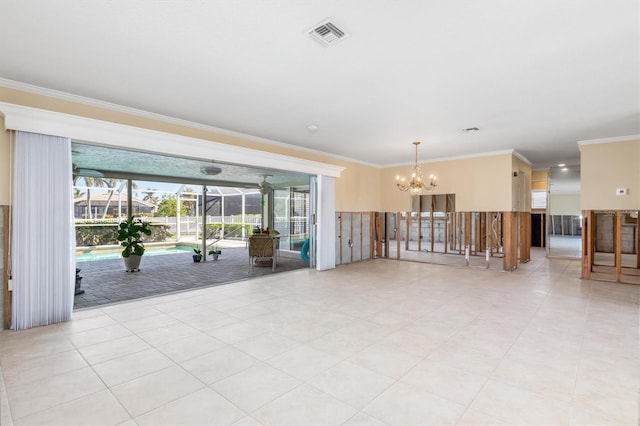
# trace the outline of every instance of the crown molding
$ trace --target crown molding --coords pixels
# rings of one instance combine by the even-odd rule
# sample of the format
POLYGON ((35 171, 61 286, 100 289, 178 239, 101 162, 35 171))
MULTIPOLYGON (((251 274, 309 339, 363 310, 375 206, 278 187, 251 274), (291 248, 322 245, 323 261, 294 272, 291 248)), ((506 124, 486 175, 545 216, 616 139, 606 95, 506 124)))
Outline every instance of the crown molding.
POLYGON ((579 146, 583 146, 587 145, 619 142, 638 140, 640 140, 640 134, 635 135, 631 135, 615 137, 596 139, 579 141, 577 142, 579 146))
POLYGON ((76 140, 108 146, 180 156, 188 155, 199 158, 252 166, 294 171, 303 173, 333 177, 339 177, 344 167, 288 156, 189 137, 77 116, 13 104, 0 102, 0 112, 5 116, 5 129, 24 131, 66 137, 76 140))
MULTIPOLYGON (((435 158, 425 161, 418 161, 419 164, 427 164, 448 161, 486 157, 502 155, 512 155, 518 158, 530 166, 533 164, 521 154, 512 148, 507 150, 491 151, 487 152, 470 154, 465 155, 445 157, 435 158)), ((399 163, 387 165, 382 167, 395 167, 402 166, 413 165, 413 161, 409 163, 399 163)))

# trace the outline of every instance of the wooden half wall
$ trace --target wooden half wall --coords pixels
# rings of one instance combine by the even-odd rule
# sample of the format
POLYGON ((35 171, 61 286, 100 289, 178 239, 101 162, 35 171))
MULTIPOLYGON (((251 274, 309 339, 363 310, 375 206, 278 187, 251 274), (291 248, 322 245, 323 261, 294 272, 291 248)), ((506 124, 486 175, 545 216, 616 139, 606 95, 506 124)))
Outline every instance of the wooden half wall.
POLYGON ((582 210, 582 255, 581 278, 630 284, 640 284, 640 210, 622 210, 604 211, 582 210))

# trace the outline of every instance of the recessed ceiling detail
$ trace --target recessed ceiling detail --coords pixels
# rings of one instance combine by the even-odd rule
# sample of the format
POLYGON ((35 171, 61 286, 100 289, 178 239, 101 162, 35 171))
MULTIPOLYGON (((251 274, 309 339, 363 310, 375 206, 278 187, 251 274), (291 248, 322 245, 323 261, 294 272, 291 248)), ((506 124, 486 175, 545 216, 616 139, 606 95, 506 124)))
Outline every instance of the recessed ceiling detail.
POLYGON ((326 47, 333 45, 351 36, 350 34, 337 27, 334 23, 328 19, 318 24, 317 24, 310 29, 306 31, 307 35, 321 44, 326 47))

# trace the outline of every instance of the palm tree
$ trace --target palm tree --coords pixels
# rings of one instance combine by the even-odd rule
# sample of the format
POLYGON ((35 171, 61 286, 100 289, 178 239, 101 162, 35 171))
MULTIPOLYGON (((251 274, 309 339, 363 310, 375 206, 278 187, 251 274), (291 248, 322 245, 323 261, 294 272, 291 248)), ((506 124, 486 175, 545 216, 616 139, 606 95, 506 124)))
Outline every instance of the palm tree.
POLYGON ((88 177, 84 176, 83 179, 87 188, 87 219, 92 219, 91 204, 91 193, 90 188, 95 187, 100 188, 106 186, 106 180, 102 178, 98 177, 88 177))
POLYGON ((108 211, 108 208, 112 199, 114 192, 114 190, 119 181, 120 180, 109 178, 111 179, 104 179, 105 183, 105 184, 109 189, 110 187, 109 194, 108 199, 107 199, 103 213, 102 219, 104 220, 108 211))
POLYGON ((156 196, 155 195, 156 189, 153 189, 147 188, 147 191, 143 191, 144 196, 143 201, 149 202, 152 204, 157 205, 159 201, 158 197, 156 196))
POLYGON ((73 190, 73 197, 74 199, 79 198, 85 194, 85 193, 80 190, 81 189, 75 188, 73 190))

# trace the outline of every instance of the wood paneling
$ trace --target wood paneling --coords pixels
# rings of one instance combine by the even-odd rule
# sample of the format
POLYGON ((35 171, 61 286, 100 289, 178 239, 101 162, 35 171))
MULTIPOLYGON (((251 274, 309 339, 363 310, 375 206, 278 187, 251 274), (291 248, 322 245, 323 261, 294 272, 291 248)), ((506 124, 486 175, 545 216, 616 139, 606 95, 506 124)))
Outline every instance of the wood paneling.
POLYGON ((503 248, 504 252, 503 267, 504 271, 511 271, 517 269, 517 261, 518 255, 517 251, 518 243, 518 229, 517 212, 504 212, 502 216, 503 224, 503 229, 504 244, 503 248))

